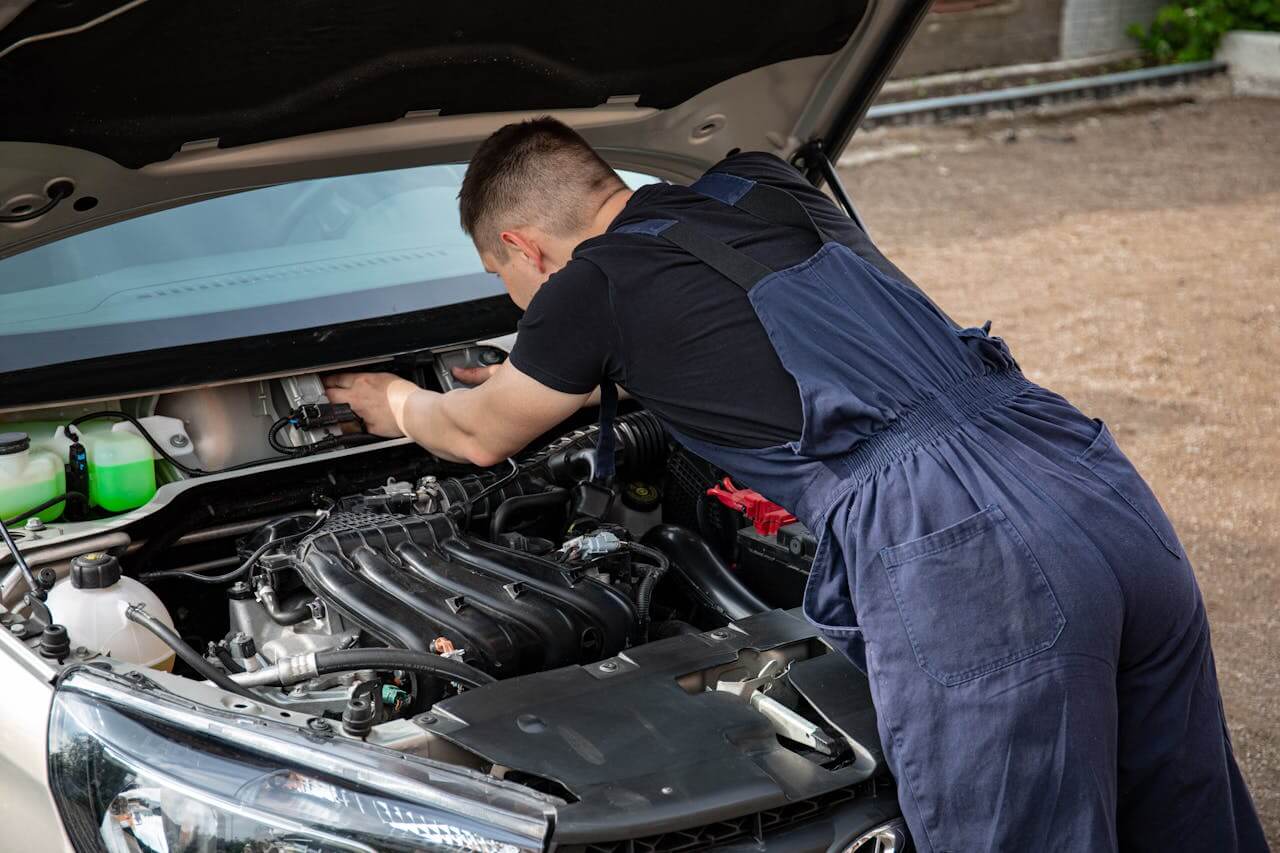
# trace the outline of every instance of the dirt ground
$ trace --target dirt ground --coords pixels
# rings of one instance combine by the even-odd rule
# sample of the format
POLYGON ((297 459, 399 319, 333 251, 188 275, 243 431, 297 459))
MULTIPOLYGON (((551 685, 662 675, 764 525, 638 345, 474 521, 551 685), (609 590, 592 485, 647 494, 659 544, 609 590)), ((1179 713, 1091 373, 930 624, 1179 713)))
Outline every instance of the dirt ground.
POLYGON ((1273 844, 1280 833, 1280 374, 1280 101, 1209 97, 1198 102, 1101 114, 936 128, 879 130, 858 136, 842 173, 874 239, 959 322, 976 325, 991 318, 1029 375, 1106 421, 1170 513, 1196 569, 1210 612, 1217 663, 1237 754, 1273 844))

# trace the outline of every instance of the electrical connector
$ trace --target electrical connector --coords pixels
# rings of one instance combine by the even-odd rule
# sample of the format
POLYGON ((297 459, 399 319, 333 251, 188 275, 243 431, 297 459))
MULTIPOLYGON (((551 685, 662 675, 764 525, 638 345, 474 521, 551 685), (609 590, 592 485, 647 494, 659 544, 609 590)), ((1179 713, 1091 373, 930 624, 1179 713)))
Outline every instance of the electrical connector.
POLYGON ((621 539, 614 533, 607 531, 598 531, 593 533, 574 537, 564 542, 560 551, 572 555, 577 558, 587 559, 615 552, 621 548, 623 544, 621 539))
POLYGON ((300 429, 311 429, 337 425, 343 423, 358 423, 362 421, 347 403, 313 403, 300 406, 288 415, 288 423, 300 429))

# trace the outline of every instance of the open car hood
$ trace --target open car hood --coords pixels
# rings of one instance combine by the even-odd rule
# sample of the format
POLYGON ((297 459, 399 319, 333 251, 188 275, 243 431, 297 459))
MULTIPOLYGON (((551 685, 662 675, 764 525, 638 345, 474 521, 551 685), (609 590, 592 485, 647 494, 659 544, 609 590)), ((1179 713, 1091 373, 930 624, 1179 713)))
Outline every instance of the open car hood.
POLYGON ((0 258, 122 219, 221 194, 294 180, 466 160, 480 140, 506 122, 549 113, 577 127, 615 165, 681 181, 695 177, 734 148, 769 150, 788 158, 807 142, 819 141, 832 156, 843 147, 927 7, 929 0, 824 0, 820 2, 582 3, 554 0, 534 4, 428 3, 417 0, 282 0, 278 2, 165 0, 0 0, 0 215, 40 210, 55 185, 71 192, 48 212, 25 221, 0 223, 0 258))

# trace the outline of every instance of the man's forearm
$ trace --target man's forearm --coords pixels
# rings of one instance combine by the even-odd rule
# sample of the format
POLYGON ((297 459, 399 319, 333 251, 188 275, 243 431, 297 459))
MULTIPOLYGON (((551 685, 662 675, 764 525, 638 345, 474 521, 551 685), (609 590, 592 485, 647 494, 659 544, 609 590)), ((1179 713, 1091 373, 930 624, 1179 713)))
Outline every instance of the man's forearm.
POLYGON ((488 467, 502 462, 579 409, 587 395, 571 395, 550 389, 507 364, 477 388, 443 393, 421 389, 413 383, 390 374, 336 374, 325 380, 336 402, 351 402, 367 423, 377 424, 376 435, 405 434, 441 458, 488 467), (370 386, 378 390, 370 400, 370 386))
POLYGON ((402 432, 438 456, 454 462, 466 462, 471 461, 466 451, 467 433, 449 417, 442 403, 445 395, 423 389, 408 380, 398 380, 387 387, 388 405, 397 424, 402 432))
POLYGON ((388 405, 401 431, 439 457, 456 462, 468 462, 484 466, 497 464, 514 450, 496 446, 473 424, 477 420, 467 403, 475 401, 467 396, 476 392, 470 391, 440 393, 422 389, 405 379, 390 384, 387 390, 388 405))

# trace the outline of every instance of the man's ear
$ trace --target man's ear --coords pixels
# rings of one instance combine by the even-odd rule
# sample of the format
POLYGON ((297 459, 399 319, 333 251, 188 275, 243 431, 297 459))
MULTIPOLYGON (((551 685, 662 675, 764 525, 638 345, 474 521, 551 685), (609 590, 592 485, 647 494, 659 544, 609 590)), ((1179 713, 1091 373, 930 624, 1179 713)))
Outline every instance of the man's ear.
POLYGON ((503 231, 500 235, 500 239, 509 251, 514 251, 520 255, 540 273, 545 273, 545 259, 541 246, 527 235, 517 231, 503 231))

